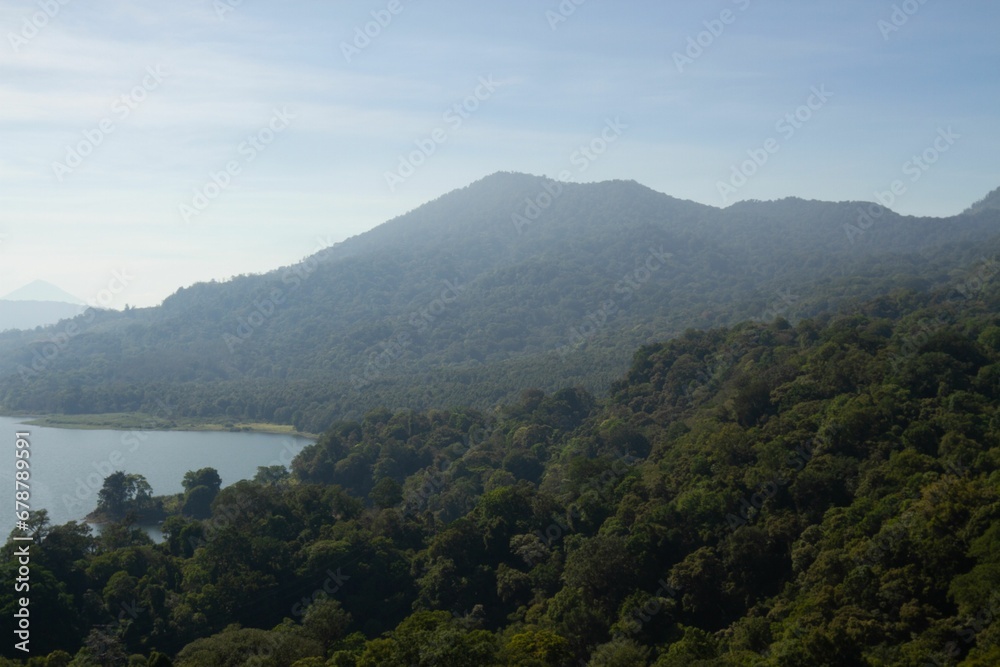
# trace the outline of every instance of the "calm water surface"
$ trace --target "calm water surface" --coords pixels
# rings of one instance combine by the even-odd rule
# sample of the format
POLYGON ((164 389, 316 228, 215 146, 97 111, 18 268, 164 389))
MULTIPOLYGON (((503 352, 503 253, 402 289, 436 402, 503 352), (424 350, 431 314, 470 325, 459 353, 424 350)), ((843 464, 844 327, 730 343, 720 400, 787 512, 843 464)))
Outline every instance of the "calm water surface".
MULTIPOLYGON (((16 519, 14 513, 15 433, 30 432, 31 454, 30 506, 32 510, 47 509, 53 526, 82 519, 95 508, 97 495, 107 475, 117 470, 143 475, 152 487, 154 495, 178 493, 183 490, 181 482, 186 471, 209 467, 217 469, 224 486, 253 477, 259 466, 289 465, 293 457, 312 441, 301 437, 252 433, 215 432, 74 430, 27 426, 21 419, 0 417, 0 487, 0 494, 9 500, 8 509, 0 513, 0 541, 4 541, 14 527, 16 519)), ((157 530, 150 533, 158 539, 157 530)))

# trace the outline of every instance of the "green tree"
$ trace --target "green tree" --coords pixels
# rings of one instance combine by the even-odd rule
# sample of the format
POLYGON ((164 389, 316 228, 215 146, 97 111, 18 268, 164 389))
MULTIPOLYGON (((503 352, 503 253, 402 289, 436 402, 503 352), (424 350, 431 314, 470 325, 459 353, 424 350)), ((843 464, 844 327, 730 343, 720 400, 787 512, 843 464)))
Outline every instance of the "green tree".
POLYGON ((515 665, 522 667, 569 667, 572 663, 573 657, 569 642, 563 637, 550 630, 544 629, 529 629, 513 635, 503 646, 501 654, 504 664, 515 665))
POLYGON ((350 613, 344 611, 340 602, 324 595, 318 598, 307 608, 302 621, 302 630, 304 635, 316 641, 323 647, 324 653, 329 652, 336 642, 345 637, 348 629, 352 622, 352 617, 350 613))
POLYGON ((189 491, 197 487, 204 486, 216 492, 220 490, 222 481, 216 469, 210 467, 206 467, 195 471, 189 471, 183 476, 182 485, 185 491, 189 491))
POLYGON ((197 486, 190 489, 185 495, 182 510, 183 514, 198 519, 207 519, 211 514, 211 505, 218 492, 213 490, 206 486, 197 486))
POLYGON ((177 655, 175 662, 176 667, 243 667, 250 664, 259 667, 287 667, 299 659, 323 655, 322 649, 318 643, 290 632, 280 632, 230 626, 220 633, 194 641, 183 648, 177 655))
POLYGON ((149 507, 152 497, 152 490, 144 476, 137 474, 127 474, 121 471, 117 471, 106 477, 98 496, 97 511, 113 519, 122 519, 128 510, 140 512, 149 507))
POLYGON ((290 474, 287 468, 282 465, 274 465, 270 466, 259 466, 253 480, 256 483, 272 485, 281 483, 289 478, 290 474))
POLYGON ((403 497, 402 487, 394 480, 388 477, 384 477, 375 485, 370 495, 370 497, 377 507, 384 509, 396 506, 402 501, 403 497))
POLYGON ((649 664, 650 650, 629 639, 620 639, 600 646, 595 650, 588 663, 588 667, 644 667, 649 664))

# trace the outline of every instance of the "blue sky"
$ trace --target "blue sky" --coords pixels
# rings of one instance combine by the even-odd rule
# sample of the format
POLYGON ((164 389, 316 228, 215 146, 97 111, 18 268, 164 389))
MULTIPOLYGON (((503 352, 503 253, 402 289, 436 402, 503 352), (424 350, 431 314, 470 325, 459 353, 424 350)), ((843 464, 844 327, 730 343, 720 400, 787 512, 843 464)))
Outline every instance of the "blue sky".
POLYGON ((720 207, 741 199, 871 200, 898 179, 907 185, 891 208, 912 215, 954 215, 1000 184, 1000 88, 997 81, 999 5, 983 0, 966 2, 849 0, 833 3, 752 0, 672 1, 522 0, 491 3, 426 0, 369 1, 149 0, 0 0, 0 294, 43 278, 90 302, 103 295, 102 306, 154 305, 183 285, 283 266, 501 169, 556 176, 568 170, 576 182, 630 178, 670 195, 720 207), (616 119, 625 130, 581 173, 570 157, 616 119), (927 151, 936 162, 915 169, 910 159, 927 151), (399 165, 416 151, 413 173, 399 165), (371 41, 354 40, 368 26, 371 41))

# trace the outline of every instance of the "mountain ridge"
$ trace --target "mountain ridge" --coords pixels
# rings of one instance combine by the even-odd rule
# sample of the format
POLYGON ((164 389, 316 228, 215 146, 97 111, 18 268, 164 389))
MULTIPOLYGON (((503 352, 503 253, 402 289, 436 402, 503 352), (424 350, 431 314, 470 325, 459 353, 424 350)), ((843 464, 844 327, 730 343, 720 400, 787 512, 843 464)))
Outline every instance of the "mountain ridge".
POLYGON ((483 409, 517 396, 526 385, 551 390, 573 383, 600 393, 625 369, 633 348, 675 336, 687 329, 725 326, 749 319, 784 317, 795 320, 896 289, 922 290, 944 284, 991 252, 1000 252, 1000 213, 944 218, 905 218, 885 209, 868 223, 860 214, 876 206, 786 199, 720 209, 671 197, 630 180, 564 183, 525 174, 498 172, 288 266, 219 283, 199 283, 177 291, 158 307, 92 315, 53 359, 43 359, 61 330, 0 335, 0 377, 9 379, 0 393, 0 407, 37 412, 142 411, 166 395, 190 412, 293 424, 315 433, 333 419, 384 404, 417 408, 466 404, 483 409))
POLYGON ((983 198, 975 203, 963 212, 963 215, 973 215, 984 211, 993 210, 1000 210, 1000 186, 992 191, 983 198))

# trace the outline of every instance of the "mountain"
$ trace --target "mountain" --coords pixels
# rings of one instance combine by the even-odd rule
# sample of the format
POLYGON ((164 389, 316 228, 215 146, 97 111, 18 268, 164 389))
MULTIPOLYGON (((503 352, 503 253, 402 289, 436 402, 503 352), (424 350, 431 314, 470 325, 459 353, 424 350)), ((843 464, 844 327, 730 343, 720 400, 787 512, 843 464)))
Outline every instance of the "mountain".
POLYGON ((0 335, 0 407, 33 412, 154 412, 165 403, 180 414, 199 417, 277 421, 315 432, 340 418, 359 415, 376 406, 423 408, 465 405, 487 409, 518 396, 526 386, 550 390, 574 384, 601 393, 624 371, 636 346, 675 337, 688 329, 729 325, 744 320, 798 319, 896 290, 921 290, 949 284, 963 286, 1000 248, 1000 211, 943 219, 905 217, 866 202, 827 203, 790 198, 772 202, 740 202, 723 210, 673 198, 628 180, 573 185, 522 174, 499 172, 291 266, 222 283, 204 283, 180 290, 158 307, 120 313, 88 311, 72 327, 0 335))
POLYGON ((964 212, 965 215, 973 215, 983 212, 1000 210, 1000 188, 997 188, 981 200, 977 202, 964 212))
POLYGON ((73 295, 50 283, 40 280, 36 280, 6 295, 0 296, 0 300, 5 301, 59 302, 79 306, 86 305, 83 301, 73 295))
POLYGON ((81 300, 52 284, 41 280, 37 280, 0 298, 0 331, 12 329, 32 329, 36 327, 52 325, 62 320, 76 317, 82 313, 84 304, 81 300))

